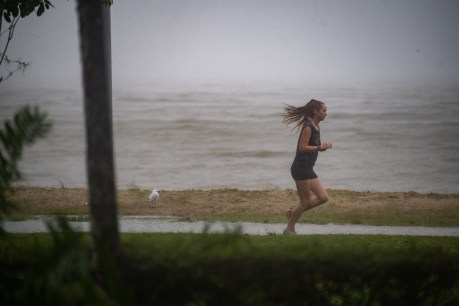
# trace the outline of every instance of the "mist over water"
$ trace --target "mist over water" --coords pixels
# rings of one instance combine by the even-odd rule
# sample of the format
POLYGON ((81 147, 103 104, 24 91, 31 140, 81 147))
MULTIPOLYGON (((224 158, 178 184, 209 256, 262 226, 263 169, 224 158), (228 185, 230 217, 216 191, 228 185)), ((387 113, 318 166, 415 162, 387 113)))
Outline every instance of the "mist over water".
MULTIPOLYGON (((290 166, 294 156, 298 135, 283 123, 281 115, 284 103, 301 105, 314 98, 327 102, 328 118, 321 125, 321 139, 333 141, 334 149, 319 154, 315 169, 327 188, 363 191, 405 191, 459 193, 459 122, 456 117, 459 112, 459 87, 367 87, 363 88, 315 86, 300 84, 247 83, 242 85, 210 83, 172 85, 159 83, 147 83, 115 89, 113 95, 113 115, 117 181, 118 188, 136 187, 175 190, 185 189, 236 188, 248 189, 295 188, 290 173, 290 166)), ((1 120, 10 117, 22 104, 36 104, 46 110, 54 123, 53 131, 47 138, 26 149, 24 158, 20 165, 26 179, 20 183, 35 186, 82 187, 86 185, 84 124, 82 94, 80 89, 10 89, 1 90, 1 120)))

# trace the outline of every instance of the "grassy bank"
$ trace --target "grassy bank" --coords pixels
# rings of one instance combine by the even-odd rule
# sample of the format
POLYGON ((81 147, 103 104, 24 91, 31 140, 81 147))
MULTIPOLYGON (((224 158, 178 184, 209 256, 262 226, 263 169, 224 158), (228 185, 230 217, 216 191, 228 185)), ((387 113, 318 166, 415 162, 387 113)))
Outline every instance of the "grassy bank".
MULTIPOLYGON (((368 236, 362 235, 248 236, 235 233, 221 234, 121 234, 123 252, 117 269, 109 265, 112 259, 108 253, 103 256, 104 265, 96 267, 93 255, 94 247, 88 234, 66 230, 47 234, 11 234, 0 237, 0 300, 6 305, 28 305, 32 300, 35 305, 328 305, 459 305, 459 237, 368 236)), ((137 189, 118 190, 119 211, 120 215, 173 216, 186 220, 223 220, 269 222, 285 222, 284 211, 298 202, 296 192, 292 190, 272 190, 248 191, 231 189, 211 190, 162 191, 160 201, 153 206, 146 201, 149 191, 137 189)), ((399 225, 459 226, 459 195, 357 192, 330 190, 330 202, 305 214, 301 221, 312 223, 345 223, 399 225)), ((30 188, 20 187, 7 198, 16 205, 9 218, 25 218, 36 215, 76 215, 85 219, 88 213, 86 190, 61 188, 30 188)))
MULTIPOLYGON (((252 191, 232 189, 161 191, 160 201, 154 205, 148 203, 147 198, 150 191, 138 189, 118 190, 118 211, 120 215, 163 216, 174 216, 184 220, 212 220, 265 222, 282 223, 286 221, 284 213, 289 208, 297 205, 298 198, 295 190, 262 190, 252 191)), ((459 195, 406 193, 400 192, 385 193, 371 192, 357 192, 338 190, 329 190, 330 199, 329 203, 309 211, 301 217, 300 222, 322 224, 331 223, 340 224, 399 225, 451 226, 459 226, 459 195)), ((16 205, 9 217, 13 219, 27 218, 36 215, 88 215, 87 195, 85 189, 19 187, 7 198, 16 205)))
POLYGON ((95 303, 108 305, 113 301, 128 305, 457 305, 459 301, 459 238, 437 237, 325 236, 304 236, 300 237, 188 234, 122 234, 122 243, 124 251, 120 271, 97 272, 91 263, 89 236, 85 234, 56 239, 47 234, 19 234, 0 240, 0 264, 2 268, 0 292, 3 301, 10 305, 16 305, 18 301, 34 301, 34 305, 71 305, 95 303), (102 285, 97 279, 105 278, 111 281, 102 285), (61 246, 69 241, 67 249, 61 246))

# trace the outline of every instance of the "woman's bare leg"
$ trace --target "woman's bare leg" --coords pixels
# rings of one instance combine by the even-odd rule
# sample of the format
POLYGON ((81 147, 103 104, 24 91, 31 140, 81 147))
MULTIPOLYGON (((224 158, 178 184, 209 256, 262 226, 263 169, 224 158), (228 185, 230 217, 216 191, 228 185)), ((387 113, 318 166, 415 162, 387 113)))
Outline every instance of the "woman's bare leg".
POLYGON ((299 205, 295 209, 287 211, 287 216, 289 221, 285 231, 295 233, 295 224, 297 223, 303 212, 325 203, 328 201, 328 195, 320 180, 318 179, 299 181, 295 181, 300 199, 299 205), (312 199, 311 197, 311 193, 315 194, 316 198, 312 199))
POLYGON ((295 181, 298 193, 300 200, 299 204, 296 208, 292 210, 286 229, 287 232, 291 232, 295 233, 295 225, 301 216, 301 215, 307 208, 307 207, 311 205, 311 199, 310 180, 304 180, 302 181, 295 181))
POLYGON ((310 181, 310 189, 314 195, 317 197, 312 201, 311 205, 312 204, 308 209, 310 209, 326 203, 327 201, 328 203, 328 195, 320 179, 318 178, 317 178, 310 181))

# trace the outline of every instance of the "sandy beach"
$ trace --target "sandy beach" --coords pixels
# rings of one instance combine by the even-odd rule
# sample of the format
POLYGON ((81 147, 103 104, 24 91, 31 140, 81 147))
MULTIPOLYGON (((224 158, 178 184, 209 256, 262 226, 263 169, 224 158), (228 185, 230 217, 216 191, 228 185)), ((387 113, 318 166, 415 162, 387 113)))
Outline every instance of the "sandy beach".
MULTIPOLYGON (((151 190, 134 189, 118 190, 118 213, 123 216, 171 216, 185 221, 206 220, 273 222, 281 223, 285 221, 285 211, 298 203, 296 190, 241 190, 235 189, 189 190, 174 191, 160 190, 160 199, 154 205, 147 201, 151 190)), ((328 203, 305 213, 299 222, 323 224, 329 223, 342 224, 400 225, 449 226, 459 226, 459 195, 435 194, 421 194, 412 192, 402 193, 357 192, 336 190, 328 190, 330 198, 328 203)), ((72 215, 87 215, 89 208, 86 189, 18 187, 8 198, 16 206, 11 212, 11 216, 51 215, 55 214, 72 215)))

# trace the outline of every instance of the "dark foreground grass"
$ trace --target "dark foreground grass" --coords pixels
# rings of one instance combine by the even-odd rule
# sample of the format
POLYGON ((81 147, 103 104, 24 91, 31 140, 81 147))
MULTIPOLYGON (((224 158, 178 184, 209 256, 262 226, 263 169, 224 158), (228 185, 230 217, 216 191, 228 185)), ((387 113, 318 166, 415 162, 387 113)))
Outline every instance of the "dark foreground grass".
POLYGON ((53 236, 48 234, 14 234, 0 240, 0 259, 2 272, 0 288, 1 298, 8 305, 23 304, 46 305, 100 304, 155 305, 459 305, 459 238, 449 237, 425 237, 330 235, 286 237, 282 236, 248 236, 236 234, 122 234, 123 255, 120 260, 120 270, 96 269, 91 260, 91 244, 88 234, 62 233, 53 236))

